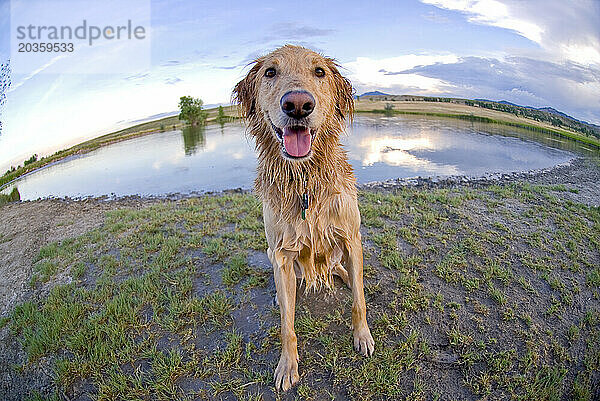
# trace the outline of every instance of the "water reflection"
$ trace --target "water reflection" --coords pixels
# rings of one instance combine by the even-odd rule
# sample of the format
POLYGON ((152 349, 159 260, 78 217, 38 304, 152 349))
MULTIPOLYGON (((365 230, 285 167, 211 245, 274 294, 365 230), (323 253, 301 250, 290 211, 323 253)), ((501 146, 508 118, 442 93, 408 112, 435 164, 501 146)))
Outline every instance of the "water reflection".
MULTIPOLYGON (((1 192, 7 194, 17 186, 22 200, 51 196, 62 197, 99 196, 107 194, 121 196, 136 194, 145 195, 215 191, 232 188, 251 188, 255 176, 256 158, 253 142, 245 136, 245 128, 238 121, 224 124, 158 133, 110 145, 81 156, 75 156, 25 176, 1 192)), ((566 150, 583 151, 571 141, 558 142, 546 136, 508 127, 456 120, 403 116, 357 116, 342 141, 359 183, 397 178, 440 175, 481 175, 490 172, 505 172, 545 168, 568 161, 574 155, 566 150)))
POLYGON ((546 168, 568 160, 574 156, 562 149, 579 150, 577 144, 552 142, 546 147, 537 140, 548 142, 546 138, 531 132, 510 127, 459 120, 405 116, 365 116, 358 117, 348 137, 344 139, 350 160, 354 168, 359 182, 379 181, 394 178, 403 178, 419 176, 471 175, 478 176, 492 172, 502 173, 506 172, 546 168))
POLYGON ((204 148, 206 142, 205 133, 206 127, 202 126, 188 126, 190 127, 185 127, 182 131, 183 142, 186 156, 190 156, 196 153, 200 149, 204 148))
POLYGON ((370 136, 362 139, 358 146, 362 155, 362 166, 372 166, 377 163, 382 163, 389 166, 402 167, 413 171, 424 170, 434 174, 438 174, 455 175, 461 172, 453 165, 441 165, 429 160, 415 156, 409 152, 419 150, 423 151, 428 150, 433 151, 436 147, 432 141, 427 137, 411 138, 398 138, 387 136, 380 137, 374 136, 370 136))

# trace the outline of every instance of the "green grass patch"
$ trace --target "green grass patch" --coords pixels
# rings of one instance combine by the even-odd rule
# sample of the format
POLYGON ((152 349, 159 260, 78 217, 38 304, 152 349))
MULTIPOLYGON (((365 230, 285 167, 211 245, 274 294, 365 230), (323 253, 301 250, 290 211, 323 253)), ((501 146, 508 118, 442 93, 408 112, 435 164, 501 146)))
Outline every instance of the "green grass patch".
MULTIPOLYGON (((374 356, 365 359, 354 352, 350 327, 352 310, 351 291, 340 285, 334 292, 300 293, 295 323, 300 357, 301 381, 287 397, 301 399, 340 398, 359 399, 444 399, 444 394, 463 394, 467 398, 530 400, 572 399, 590 400, 597 385, 600 365, 598 273, 600 214, 597 209, 562 199, 568 188, 516 184, 484 188, 426 189, 404 188, 383 193, 363 190, 359 195, 362 210, 367 314, 376 344, 374 356)), ((41 366, 50 373, 54 385, 38 397, 50 398, 56 392, 71 397, 82 381, 86 384, 85 395, 100 399, 274 399, 272 376, 280 352, 279 313, 271 304, 273 285, 271 273, 252 265, 253 254, 266 248, 260 203, 250 194, 227 194, 174 201, 156 201, 145 206, 108 211, 104 225, 79 237, 43 245, 32 261, 35 278, 32 283, 33 296, 1 321, 27 355, 26 363, 15 367, 15 374, 34 374, 41 366)), ((23 388, 23 397, 34 394, 23 388)))
POLYGON ((228 286, 232 286, 238 283, 245 278, 249 271, 249 268, 246 260, 246 256, 242 254, 232 256, 226 263, 226 265, 222 272, 222 280, 224 284, 228 286))

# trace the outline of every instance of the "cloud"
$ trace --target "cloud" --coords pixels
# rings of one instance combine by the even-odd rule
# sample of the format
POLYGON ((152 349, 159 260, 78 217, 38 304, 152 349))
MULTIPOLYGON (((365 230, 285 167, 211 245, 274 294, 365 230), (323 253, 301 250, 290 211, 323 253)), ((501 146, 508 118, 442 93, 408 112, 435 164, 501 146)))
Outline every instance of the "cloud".
POLYGON ((587 65, 600 65, 600 25, 597 20, 600 13, 600 3, 596 0, 582 0, 575 2, 566 2, 559 0, 530 0, 526 1, 512 0, 421 0, 422 2, 444 9, 458 11, 467 15, 468 21, 473 23, 493 26, 510 30, 538 44, 545 52, 544 56, 554 61, 565 60, 587 65))
POLYGON ((286 22, 278 23, 263 27, 261 34, 265 34, 262 36, 255 36, 241 44, 244 48, 257 49, 261 49, 252 52, 249 56, 242 60, 238 66, 251 61, 277 48, 286 44, 293 44, 309 48, 317 52, 323 52, 319 44, 323 44, 323 38, 333 35, 338 30, 330 28, 315 27, 290 21, 286 22))
POLYGON ((590 120, 595 123, 600 122, 600 68, 586 67, 571 62, 555 63, 523 57, 488 58, 471 56, 461 58, 453 63, 436 62, 432 64, 417 66, 401 71, 385 72, 393 76, 410 76, 417 75, 444 81, 446 90, 456 96, 467 97, 489 98, 493 100, 506 100, 520 104, 539 107, 550 105, 577 117, 590 120))
POLYGON ((430 11, 425 14, 421 15, 421 17, 427 20, 435 23, 442 24, 448 23, 450 22, 449 18, 448 18, 433 11, 430 11))
POLYGON ((46 63, 33 71, 27 75, 20 81, 18 83, 14 84, 9 88, 8 92, 11 92, 15 90, 25 84, 25 83, 51 66, 61 59, 67 57, 63 54, 61 54, 56 56, 51 59, 46 63))
POLYGON ((170 60, 165 62, 161 64, 159 65, 161 66, 173 66, 181 64, 182 63, 178 60, 170 60))
POLYGON ((182 81, 183 80, 177 77, 171 77, 173 78, 168 78, 164 81, 166 84, 173 85, 177 83, 182 81))
POLYGON ((135 81, 143 79, 149 77, 150 74, 148 73, 140 73, 132 75, 122 78, 127 81, 135 81))
POLYGON ((400 74, 392 73, 388 71, 407 71, 418 66, 431 65, 438 63, 454 63, 458 61, 458 57, 454 55, 420 55, 410 54, 397 57, 381 59, 373 59, 366 57, 359 57, 354 61, 345 63, 341 65, 350 73, 347 74, 353 83, 358 93, 375 88, 400 90, 415 94, 430 93, 444 94, 448 89, 447 84, 441 79, 407 72, 400 74))
MULTIPOLYGON (((245 67, 252 63, 257 59, 264 55, 268 54, 270 50, 255 50, 251 52, 244 57, 242 59, 238 64, 237 67, 245 67)), ((273 47, 272 51, 276 47, 273 47)))
POLYGON ((327 36, 333 34, 336 30, 327 28, 318 28, 305 25, 301 25, 294 22, 285 22, 272 25, 268 30, 269 34, 262 39, 265 41, 274 41, 296 40, 301 39, 327 36))
POLYGON ((504 90, 517 86, 521 83, 537 79, 542 76, 544 80, 565 79, 579 83, 588 83, 600 80, 600 70, 585 68, 571 62, 560 64, 523 57, 507 57, 503 59, 470 56, 461 58, 453 63, 445 63, 437 62, 433 64, 421 66, 397 72, 385 72, 386 75, 413 74, 420 74, 428 77, 451 80, 452 82, 467 83, 473 86, 492 86, 500 90, 504 90))

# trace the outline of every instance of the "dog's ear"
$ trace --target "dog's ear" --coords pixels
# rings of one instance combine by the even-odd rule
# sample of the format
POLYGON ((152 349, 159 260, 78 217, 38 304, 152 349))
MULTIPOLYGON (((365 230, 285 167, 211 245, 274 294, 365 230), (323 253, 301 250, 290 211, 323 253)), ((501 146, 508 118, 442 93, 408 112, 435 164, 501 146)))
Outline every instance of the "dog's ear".
POLYGON ((242 117, 249 117, 254 113, 256 108, 257 86, 258 73, 263 63, 262 59, 257 59, 252 67, 244 79, 237 83, 232 92, 232 97, 235 102, 241 106, 242 117))
POLYGON ((335 95, 336 93, 336 110, 343 119, 348 114, 352 120, 354 109, 354 97, 353 99, 354 91, 351 82, 346 78, 342 76, 338 69, 339 65, 336 61, 330 58, 325 58, 328 67, 331 71, 333 76, 335 95))

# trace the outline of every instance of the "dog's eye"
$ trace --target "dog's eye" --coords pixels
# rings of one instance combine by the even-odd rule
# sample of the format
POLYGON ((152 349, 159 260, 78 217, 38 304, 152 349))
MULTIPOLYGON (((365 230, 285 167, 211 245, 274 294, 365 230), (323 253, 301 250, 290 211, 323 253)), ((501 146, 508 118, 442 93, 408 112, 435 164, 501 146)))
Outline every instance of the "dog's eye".
POLYGON ((322 77, 326 74, 325 73, 324 69, 320 67, 316 67, 315 70, 315 75, 318 77, 322 77))
POLYGON ((276 74, 276 72, 275 68, 270 67, 272 68, 267 68, 265 71, 265 77, 273 78, 276 74))

